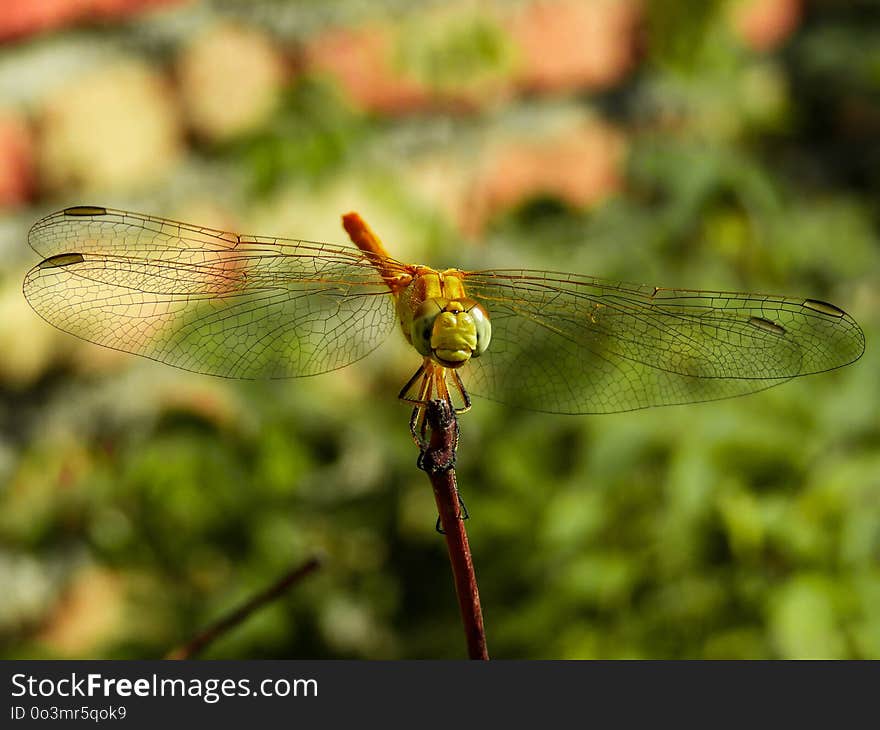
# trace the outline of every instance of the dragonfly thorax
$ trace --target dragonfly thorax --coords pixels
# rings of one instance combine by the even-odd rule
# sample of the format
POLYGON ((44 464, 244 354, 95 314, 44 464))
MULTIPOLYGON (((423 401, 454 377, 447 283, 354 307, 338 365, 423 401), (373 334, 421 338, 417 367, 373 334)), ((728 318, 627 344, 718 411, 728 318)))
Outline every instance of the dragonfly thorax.
POLYGON ((459 368, 472 358, 478 357, 486 351, 491 338, 491 326, 488 313, 478 302, 468 299, 449 300, 442 298, 430 298, 422 302, 414 313, 410 330, 410 341, 419 353, 434 360, 444 367, 459 368))

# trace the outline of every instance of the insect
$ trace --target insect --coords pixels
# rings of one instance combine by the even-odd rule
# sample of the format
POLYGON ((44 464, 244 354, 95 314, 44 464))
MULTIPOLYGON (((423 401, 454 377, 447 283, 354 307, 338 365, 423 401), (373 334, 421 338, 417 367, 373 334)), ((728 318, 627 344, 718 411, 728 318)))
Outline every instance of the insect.
POLYGON ((816 299, 733 292, 673 289, 611 281, 568 273, 530 270, 439 270, 395 261, 356 213, 342 219, 358 249, 313 242, 237 234, 104 207, 76 206, 51 214, 33 225, 28 242, 44 259, 25 276, 23 291, 32 308, 50 324, 86 340, 200 373, 236 378, 285 378, 321 374, 349 365, 373 351, 398 325, 422 362, 398 396, 414 406, 411 428, 417 440, 425 438, 424 405, 435 397, 447 400, 460 413, 471 407, 469 393, 539 411, 568 414, 606 413, 726 398, 759 391, 795 377, 827 371, 856 361, 864 350, 864 335, 856 322, 839 307, 816 299))

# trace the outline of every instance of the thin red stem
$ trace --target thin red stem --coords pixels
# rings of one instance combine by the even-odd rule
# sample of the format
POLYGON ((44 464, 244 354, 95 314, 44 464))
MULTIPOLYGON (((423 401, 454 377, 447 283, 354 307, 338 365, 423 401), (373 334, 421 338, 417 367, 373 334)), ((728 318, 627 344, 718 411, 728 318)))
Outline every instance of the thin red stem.
POLYGON ((446 400, 433 400, 426 403, 427 419, 431 434, 429 443, 423 447, 418 466, 427 473, 432 484, 441 524, 445 536, 470 659, 489 660, 478 588, 465 525, 462 515, 454 466, 458 437, 458 426, 454 410, 446 400))

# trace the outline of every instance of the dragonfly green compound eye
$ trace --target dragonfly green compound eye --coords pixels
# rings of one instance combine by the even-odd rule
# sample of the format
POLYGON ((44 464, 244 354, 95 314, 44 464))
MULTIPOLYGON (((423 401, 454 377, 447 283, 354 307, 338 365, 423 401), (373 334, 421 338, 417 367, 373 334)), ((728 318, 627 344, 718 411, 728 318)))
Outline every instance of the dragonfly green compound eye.
POLYGON ((476 331, 476 348, 473 350, 472 357, 476 358, 483 354, 488 348, 491 338, 491 324, 489 315, 485 308, 477 302, 470 300, 469 304, 473 305, 467 310, 474 322, 476 331))
POLYGON ((443 310, 447 303, 445 300, 432 298, 422 302, 417 309, 413 317, 410 334, 412 343, 416 350, 424 356, 432 356, 431 339, 434 323, 437 317, 443 310))
POLYGON ((431 298, 420 304, 414 315, 410 334, 412 343, 420 354, 433 358, 443 366, 453 368, 459 367, 473 357, 478 357, 487 349, 491 336, 491 327, 486 310, 475 301, 467 299, 449 301, 441 298, 431 298))

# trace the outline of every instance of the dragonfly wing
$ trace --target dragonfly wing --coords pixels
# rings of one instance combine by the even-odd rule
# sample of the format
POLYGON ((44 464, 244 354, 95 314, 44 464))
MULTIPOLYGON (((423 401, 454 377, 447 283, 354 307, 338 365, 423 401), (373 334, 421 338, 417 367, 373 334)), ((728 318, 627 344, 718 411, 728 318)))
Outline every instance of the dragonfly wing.
POLYGON ((141 355, 194 372, 237 378, 269 378, 313 375, 342 367, 370 353, 395 326, 394 304, 386 285, 366 256, 352 250, 308 242, 243 236, 152 217, 101 208, 75 208, 55 213, 37 223, 30 232, 29 243, 46 258, 26 275, 23 288, 26 298, 39 315, 60 329, 97 344, 141 355))
POLYGON ((732 397, 762 390, 794 377, 834 369, 857 360, 864 349, 864 334, 853 319, 835 306, 815 300, 742 293, 662 289, 553 272, 525 271, 467 272, 465 282, 468 294, 489 309, 493 336, 487 353, 470 363, 464 376, 472 393, 539 411, 562 413, 607 413, 732 397))

